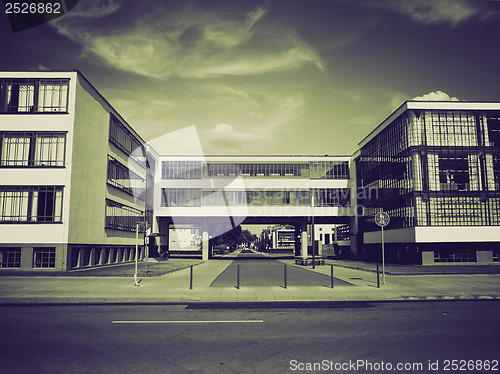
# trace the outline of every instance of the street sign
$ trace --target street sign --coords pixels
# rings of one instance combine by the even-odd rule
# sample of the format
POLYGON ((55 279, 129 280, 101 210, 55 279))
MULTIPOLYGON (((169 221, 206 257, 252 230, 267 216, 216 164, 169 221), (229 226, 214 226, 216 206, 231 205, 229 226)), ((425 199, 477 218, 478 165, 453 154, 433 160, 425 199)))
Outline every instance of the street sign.
POLYGON ((374 220, 375 222, 378 226, 383 227, 388 225, 390 221, 390 219, 389 215, 385 212, 379 212, 375 214, 374 220))
POLYGON ((383 281, 384 286, 385 284, 385 259, 384 238, 384 227, 388 225, 390 221, 390 219, 389 215, 385 212, 381 211, 381 212, 376 213, 374 219, 375 223, 380 227, 381 227, 381 235, 382 257, 382 265, 383 281))

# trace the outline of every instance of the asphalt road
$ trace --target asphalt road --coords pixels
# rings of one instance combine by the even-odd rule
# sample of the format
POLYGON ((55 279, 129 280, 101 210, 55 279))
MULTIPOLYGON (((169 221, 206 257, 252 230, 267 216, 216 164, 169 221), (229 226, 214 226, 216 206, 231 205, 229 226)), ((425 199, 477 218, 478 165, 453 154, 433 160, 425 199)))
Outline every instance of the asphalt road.
MULTIPOLYGON (((214 281, 210 287, 229 287, 236 286, 237 282, 237 267, 240 266, 240 287, 279 286, 284 286, 284 264, 278 261, 253 252, 249 250, 243 250, 235 259, 214 281)), ((330 287, 330 277, 310 271, 305 267, 303 268, 287 265, 287 286, 318 286, 316 287, 326 286, 330 287)), ((334 277, 334 286, 352 286, 352 284, 334 277)))
POLYGON ((500 359, 499 348, 500 324, 499 315, 500 301, 442 301, 437 302, 364 303, 360 304, 333 303, 322 305, 330 307, 314 309, 275 308, 263 309, 250 305, 245 309, 203 309, 203 304, 196 304, 194 309, 181 305, 24 306, 0 306, 0 360, 2 373, 93 373, 290 373, 294 372, 373 373, 495 373, 500 369, 493 361, 500 359), (473 360, 475 366, 481 360, 488 360, 498 370, 445 370, 446 360, 473 360), (331 370, 302 370, 315 363, 331 370), (403 370, 395 370, 398 363, 409 365, 403 370), (394 370, 381 370, 380 364, 387 368, 390 363, 394 370))

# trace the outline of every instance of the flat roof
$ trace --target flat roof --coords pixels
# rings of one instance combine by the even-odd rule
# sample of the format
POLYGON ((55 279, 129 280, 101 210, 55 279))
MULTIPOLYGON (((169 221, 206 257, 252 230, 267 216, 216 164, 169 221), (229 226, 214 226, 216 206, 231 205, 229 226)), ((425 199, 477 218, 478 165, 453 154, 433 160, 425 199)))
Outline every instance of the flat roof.
POLYGON ((437 110, 500 110, 500 102, 494 101, 431 101, 410 100, 406 101, 386 118, 386 119, 373 130, 358 143, 358 149, 365 145, 398 117, 407 110, 415 109, 426 110, 424 109, 437 110))
POLYGON ((193 159, 197 161, 218 161, 222 162, 241 161, 257 161, 278 162, 309 161, 323 161, 327 160, 336 161, 350 161, 352 156, 346 155, 339 156, 327 155, 160 155, 160 159, 180 160, 193 159))

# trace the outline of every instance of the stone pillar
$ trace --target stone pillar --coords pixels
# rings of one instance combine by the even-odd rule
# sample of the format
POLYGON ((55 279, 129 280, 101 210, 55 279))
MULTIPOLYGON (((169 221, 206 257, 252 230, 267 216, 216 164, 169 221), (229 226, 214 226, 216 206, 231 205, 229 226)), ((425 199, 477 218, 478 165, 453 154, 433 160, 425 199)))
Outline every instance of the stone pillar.
POLYGON ((493 264, 493 252, 491 251, 476 251, 476 260, 478 264, 493 264))
POLYGON ((301 257, 306 258, 308 255, 308 240, 307 223, 305 222, 301 224, 301 257))
POLYGON ((102 265, 107 263, 108 262, 107 259, 108 249, 104 248, 102 248, 100 254, 99 265, 102 265))
POLYGON ((297 224, 293 227, 295 227, 295 234, 294 232, 295 238, 295 242, 294 255, 298 257, 300 256, 301 252, 301 230, 300 225, 297 224))
POLYGON ((94 266, 92 265, 96 265, 95 260, 95 253, 96 249, 94 248, 92 248, 90 252, 90 254, 89 265, 94 266))
POLYGON ((204 227, 203 229, 202 238, 202 260, 205 261, 209 259, 209 235, 207 231, 206 232, 204 227))

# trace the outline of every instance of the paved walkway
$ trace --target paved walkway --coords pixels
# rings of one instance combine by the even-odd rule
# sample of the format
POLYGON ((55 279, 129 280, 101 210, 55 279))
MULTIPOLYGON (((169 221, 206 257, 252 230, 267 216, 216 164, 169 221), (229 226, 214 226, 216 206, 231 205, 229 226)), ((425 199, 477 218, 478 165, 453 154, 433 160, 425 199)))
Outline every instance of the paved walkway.
MULTIPOLYGON (((244 287, 243 281, 241 288, 232 287, 209 287, 212 282, 232 263, 231 258, 206 262, 193 267, 193 288, 190 290, 190 269, 185 269, 158 277, 143 278, 139 287, 134 286, 134 279, 130 277, 4 277, 0 278, 0 304, 25 303, 163 303, 173 302, 184 303, 192 302, 281 301, 353 301, 455 299, 500 299, 500 274, 434 275, 399 276, 386 275, 386 283, 377 288, 376 273, 342 267, 334 266, 334 277, 350 283, 355 286, 334 286, 333 290, 329 284, 323 286, 305 287, 289 286, 285 289, 282 284, 270 285, 263 287, 244 287)), ((309 271, 330 275, 331 266, 316 266, 315 271, 308 267, 309 271)), ((289 266, 295 266, 293 260, 279 260, 289 266)))

